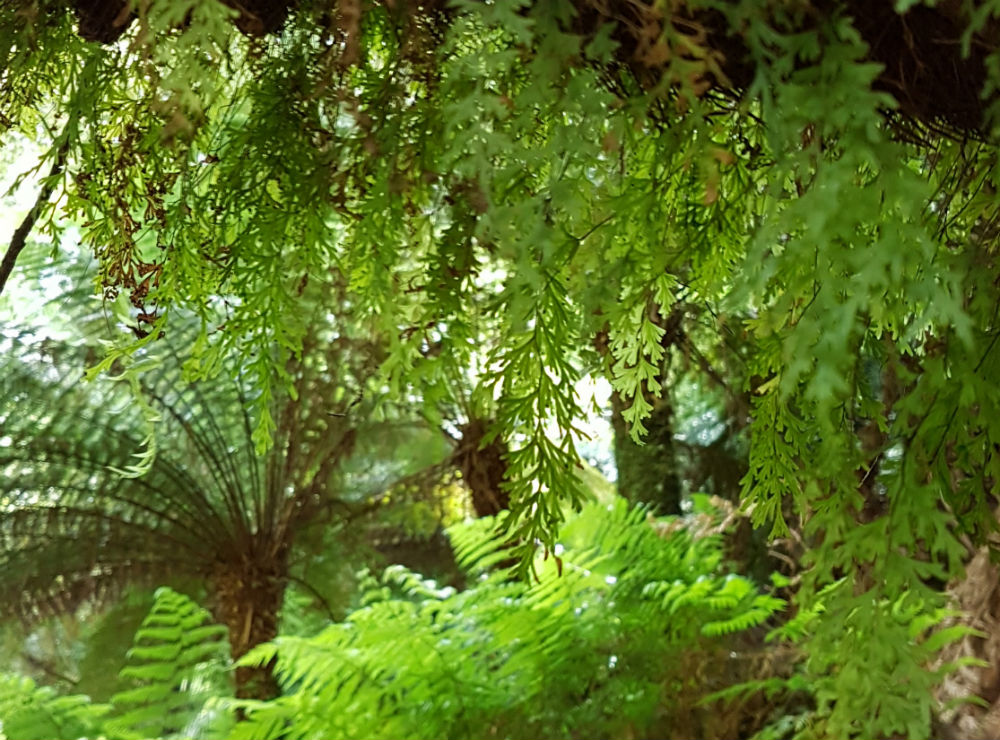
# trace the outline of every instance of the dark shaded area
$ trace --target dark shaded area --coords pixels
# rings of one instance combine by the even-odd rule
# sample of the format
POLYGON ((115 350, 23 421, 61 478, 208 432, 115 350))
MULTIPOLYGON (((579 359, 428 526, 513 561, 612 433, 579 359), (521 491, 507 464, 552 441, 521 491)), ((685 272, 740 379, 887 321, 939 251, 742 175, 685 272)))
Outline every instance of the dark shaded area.
MULTIPOLYGON (((903 14, 896 13, 892 0, 814 0, 808 3, 761 5, 757 15, 783 33, 804 32, 815 28, 825 19, 839 15, 848 16, 869 48, 867 59, 884 66, 875 87, 892 95, 900 105, 893 117, 897 122, 918 123, 946 136, 985 135, 988 101, 981 98, 988 56, 1000 49, 1000 24, 990 20, 972 37, 968 55, 963 57, 961 39, 969 23, 970 13, 983 3, 942 0, 934 8, 919 3, 903 14)), ((696 3, 677 3, 667 16, 658 4, 642 0, 572 0, 577 12, 575 29, 587 36, 609 21, 617 25, 612 37, 620 44, 610 75, 620 83, 624 76, 646 88, 658 83, 667 64, 674 58, 710 60, 687 81, 670 80, 674 85, 687 84, 699 95, 713 89, 737 96, 750 85, 756 71, 741 30, 728 16, 729 8, 707 9, 696 3)), ((112 43, 127 30, 135 15, 124 0, 72 0, 81 38, 101 43, 112 43)), ((281 0, 222 0, 239 13, 234 23, 245 35, 262 36, 280 31, 295 4, 281 0)), ((319 18, 335 16, 346 23, 348 33, 357 33, 362 6, 356 2, 331 3, 327 0, 310 4, 307 10, 319 18)), ((414 15, 439 12, 438 4, 383 0, 392 12, 414 15)), ((355 48, 348 37, 346 46, 355 48)), ((49 10, 58 13, 56 3, 49 10)))
MULTIPOLYGON (((112 43, 123 35, 135 18, 131 3, 126 0, 73 0, 72 7, 78 21, 78 32, 83 39, 104 44, 112 43)), ((279 31, 288 16, 292 3, 283 1, 275 2, 268 0, 220 0, 226 5, 239 13, 234 22, 241 32, 250 36, 262 36, 279 31)))
POLYGON ((990 23, 974 37, 968 58, 962 57, 961 40, 969 21, 962 9, 963 2, 952 0, 937 3, 934 8, 919 3, 900 16, 889 1, 851 0, 847 7, 853 23, 870 48, 868 58, 884 66, 875 87, 892 95, 899 104, 901 113, 928 124, 942 123, 958 131, 979 131, 984 129, 987 102, 981 96, 986 78, 986 56, 997 51, 1000 31, 994 23, 990 23))
POLYGON ((649 417, 643 422, 648 431, 641 445, 634 442, 629 435, 628 426, 622 415, 625 407, 619 394, 612 393, 612 426, 614 433, 614 451, 618 476, 618 492, 631 502, 647 505, 658 515, 680 515, 682 488, 677 469, 673 424, 673 411, 668 398, 653 399, 654 407, 649 417))
POLYGON ((441 528, 428 535, 409 535, 401 531, 387 531, 374 540, 372 544, 377 553, 383 557, 387 563, 401 564, 410 570, 433 579, 439 584, 462 589, 465 585, 465 578, 455 559, 454 551, 446 533, 441 528))
MULTIPOLYGON (((990 18, 972 37, 967 56, 963 55, 962 40, 973 12, 984 3, 943 0, 932 7, 918 3, 903 14, 897 13, 892 0, 815 0, 796 4, 759 3, 753 14, 782 34, 809 32, 835 16, 847 16, 869 49, 865 59, 883 66, 874 88, 891 94, 899 104, 898 110, 886 112, 899 135, 913 138, 915 125, 952 138, 981 137, 988 133, 987 113, 991 101, 980 96, 986 79, 987 58, 1000 50, 1000 24, 990 18)), ((642 1, 574 0, 578 12, 577 29, 588 36, 609 20, 617 25, 613 37, 620 45, 617 55, 618 77, 624 70, 644 88, 658 84, 671 59, 680 58, 693 63, 689 80, 669 80, 698 96, 714 90, 737 98, 753 83, 757 70, 746 43, 745 30, 726 15, 731 11, 724 4, 721 10, 700 8, 697 3, 682 3, 667 17, 656 6, 642 1)))
POLYGON ((134 16, 131 10, 131 3, 126 0, 75 0, 72 5, 73 9, 78 21, 78 32, 83 39, 104 44, 111 43, 120 37, 132 22, 134 16))
MULTIPOLYGON (((760 3, 753 13, 780 33, 806 33, 832 17, 848 16, 869 48, 867 59, 883 66, 875 87, 894 96, 899 110, 886 112, 902 137, 918 136, 914 126, 957 138, 987 135, 989 100, 981 98, 988 57, 1000 48, 1000 23, 989 19, 972 37, 966 57, 960 43, 972 13, 984 3, 943 0, 934 7, 918 4, 899 15, 892 0, 815 0, 792 5, 760 3)), ((708 9, 695 2, 673 4, 671 13, 665 15, 661 5, 643 0, 572 0, 577 13, 573 29, 589 37, 607 22, 616 24, 612 37, 620 44, 606 76, 610 86, 650 88, 659 84, 672 59, 689 61, 687 79, 667 79, 673 87, 701 96, 713 90, 737 99, 756 77, 756 62, 750 58, 742 25, 729 15, 735 4, 708 9)), ((128 29, 135 15, 124 0, 71 0, 82 38, 104 44, 114 42, 128 29)), ((257 37, 279 32, 296 4, 282 0, 222 0, 239 14, 234 22, 242 33, 257 37)), ((344 33, 345 62, 355 61, 362 6, 359 2, 318 1, 304 9, 327 26, 333 17, 344 33)), ((440 2, 382 1, 395 16, 441 16, 440 2)), ((60 3, 53 3, 48 12, 59 13, 60 3)))
POLYGON ((283 26, 294 3, 288 2, 268 0, 223 0, 224 4, 240 13, 235 22, 240 31, 251 36, 259 36, 268 34, 278 31, 283 26))

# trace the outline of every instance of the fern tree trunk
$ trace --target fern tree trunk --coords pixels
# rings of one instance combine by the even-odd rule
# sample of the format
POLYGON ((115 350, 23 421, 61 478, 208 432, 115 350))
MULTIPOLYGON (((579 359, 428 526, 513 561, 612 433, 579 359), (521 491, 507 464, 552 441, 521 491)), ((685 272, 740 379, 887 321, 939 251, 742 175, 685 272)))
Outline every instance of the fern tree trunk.
MULTIPOLYGON (((255 558, 247 555, 235 562, 223 562, 218 564, 211 580, 214 598, 213 617, 228 628, 231 658, 236 661, 256 646, 272 640, 278 633, 278 618, 288 580, 287 559, 287 547, 283 546, 275 556, 255 558)), ((278 696, 280 691, 273 673, 273 664, 258 667, 238 667, 235 673, 236 697, 265 700, 278 696)))
POLYGON ((935 737, 980 740, 1000 737, 1000 628, 1000 570, 991 556, 991 547, 985 546, 978 549, 966 569, 965 577, 949 585, 948 592, 954 606, 960 610, 961 616, 954 618, 954 622, 978 630, 947 646, 938 656, 935 668, 954 661, 960 667, 949 674, 937 688, 935 698, 943 709, 939 717, 939 726, 935 728, 935 737))
POLYGON ((673 432, 673 410, 668 398, 650 399, 654 404, 654 409, 645 423, 648 433, 644 439, 645 445, 638 445, 630 438, 626 421, 623 417, 624 405, 618 393, 614 393, 611 398, 612 406, 611 420, 614 433, 614 451, 618 476, 618 489, 620 494, 633 502, 649 505, 660 515, 675 515, 681 512, 680 506, 682 489, 678 469, 673 432))
POLYGON ((461 428, 461 440, 453 458, 454 464, 461 472, 463 478, 470 491, 473 508, 478 517, 495 515, 509 508, 509 495, 503 486, 506 475, 506 445, 498 439, 485 443, 489 428, 489 422, 481 419, 473 419, 461 428))

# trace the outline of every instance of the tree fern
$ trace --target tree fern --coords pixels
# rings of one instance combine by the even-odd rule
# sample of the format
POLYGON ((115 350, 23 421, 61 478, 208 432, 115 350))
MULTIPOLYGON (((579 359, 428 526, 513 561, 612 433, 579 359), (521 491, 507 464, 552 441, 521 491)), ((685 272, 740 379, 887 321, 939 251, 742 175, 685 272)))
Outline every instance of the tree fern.
MULTIPOLYGON (((13 331, 17 341, 7 339, 0 377, 0 467, 6 486, 0 522, 0 611, 29 620, 74 610, 86 601, 107 601, 129 583, 160 584, 179 577, 196 577, 206 584, 215 618, 228 626, 233 656, 275 635, 284 590, 301 559, 294 544, 309 528, 333 520, 352 522, 374 509, 373 500, 393 478, 444 455, 446 445, 436 430, 394 424, 392 410, 371 421, 364 412, 365 365, 376 345, 351 338, 343 325, 334 343, 330 324, 317 321, 309 331, 316 350, 284 368, 296 389, 287 396, 264 400, 230 378, 192 384, 176 347, 196 335, 177 322, 171 338, 126 359, 143 367, 142 375, 129 375, 131 387, 103 376, 92 383, 81 382, 81 368, 99 356, 86 348, 13 331), (249 407, 269 403, 277 421, 274 446, 266 457, 257 456, 249 407), (397 460, 386 454, 386 447, 418 437, 411 460, 397 460), (368 461, 363 471, 345 466, 359 439, 368 461), (302 398, 329 398, 329 405, 298 402, 302 398)), ((257 691, 273 691, 274 687, 262 673, 257 691)), ((238 684, 249 686, 251 673, 241 668, 238 684)))

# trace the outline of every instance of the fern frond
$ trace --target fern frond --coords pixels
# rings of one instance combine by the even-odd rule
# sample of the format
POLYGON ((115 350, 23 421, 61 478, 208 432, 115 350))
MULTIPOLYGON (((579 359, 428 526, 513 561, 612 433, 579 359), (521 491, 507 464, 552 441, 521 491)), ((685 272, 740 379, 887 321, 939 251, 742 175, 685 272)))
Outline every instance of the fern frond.
POLYGON ((226 663, 225 628, 212 624, 210 614, 187 597, 167 588, 157 589, 153 606, 135 635, 133 648, 129 652, 129 664, 120 673, 121 678, 132 683, 133 687, 117 693, 110 699, 116 716, 108 721, 108 728, 123 735, 139 737, 158 737, 183 736, 185 728, 202 715, 206 699, 228 689, 223 670, 226 663))
POLYGON ((87 696, 59 696, 50 688, 37 686, 28 678, 16 676, 0 676, 0 733, 8 740, 45 740, 51 738, 63 740, 97 736, 101 733, 102 719, 109 709, 108 705, 92 704, 87 696))
POLYGON ((288 694, 266 704, 240 704, 248 718, 235 729, 238 737, 251 739, 328 737, 349 738, 437 737, 541 737, 579 734, 617 736, 631 728, 647 726, 671 703, 673 682, 686 680, 674 672, 682 654, 702 643, 763 622, 782 606, 781 600, 760 594, 748 580, 699 569, 699 563, 717 563, 718 540, 697 540, 681 529, 664 536, 648 521, 646 512, 617 503, 609 507, 591 503, 569 518, 547 560, 540 552, 534 565, 539 579, 531 584, 482 569, 504 546, 492 522, 470 522, 449 529, 459 562, 481 575, 467 591, 443 589, 400 567, 389 568, 380 578, 369 578, 363 605, 342 624, 334 624, 313 638, 282 638, 245 656, 245 665, 277 661, 276 671, 288 694))

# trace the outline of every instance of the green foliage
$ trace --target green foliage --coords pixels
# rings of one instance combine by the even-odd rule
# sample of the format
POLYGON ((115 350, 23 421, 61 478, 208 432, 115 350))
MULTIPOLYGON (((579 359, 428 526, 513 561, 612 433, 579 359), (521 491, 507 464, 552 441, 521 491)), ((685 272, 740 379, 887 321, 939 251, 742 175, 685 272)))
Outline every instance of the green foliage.
POLYGON ((93 705, 87 696, 59 696, 50 688, 37 686, 31 679, 15 676, 2 676, 0 680, 0 736, 6 740, 45 740, 53 738, 69 740, 100 735, 101 718, 108 710, 107 705, 93 705))
POLYGON ((84 695, 60 696, 50 688, 37 686, 30 679, 11 676, 0 678, 0 737, 10 740, 74 740, 87 737, 104 736, 124 739, 186 737, 223 737, 232 724, 232 716, 208 700, 231 695, 227 671, 229 660, 225 641, 226 629, 211 622, 210 614, 190 599, 168 588, 161 588, 156 591, 154 603, 135 635, 128 663, 120 672, 120 680, 131 687, 112 696, 109 704, 95 704, 84 695))
POLYGON ((940 625, 957 613, 943 609, 929 613, 924 606, 906 595, 892 603, 874 604, 862 616, 869 620, 868 629, 852 625, 850 634, 833 637, 827 633, 827 620, 837 623, 836 614, 832 620, 825 604, 837 604, 835 590, 845 587, 843 580, 825 588, 811 610, 800 610, 794 617, 767 635, 767 641, 785 641, 794 644, 809 640, 837 640, 823 650, 816 650, 789 676, 757 679, 729 687, 713 694, 710 699, 730 699, 760 692, 769 700, 776 696, 806 698, 816 709, 778 716, 754 736, 755 740, 791 737, 809 740, 833 736, 834 732, 851 731, 833 727, 838 716, 860 717, 875 703, 886 717, 906 706, 912 713, 905 733, 910 737, 920 736, 934 710, 933 686, 950 672, 964 665, 988 666, 987 662, 968 656, 938 666, 935 671, 925 670, 942 648, 971 634, 983 634, 963 624, 940 625), (885 687, 874 683, 872 677, 884 671, 893 674, 898 681, 913 684, 912 694, 921 697, 919 701, 902 701, 885 687), (875 632, 889 635, 894 631, 898 643, 905 642, 911 648, 905 653, 893 652, 889 646, 874 652, 865 644, 875 632), (841 656, 839 647, 849 642, 862 659, 841 656), (830 705, 835 702, 849 704, 843 715, 833 715, 830 705), (887 613, 893 621, 889 627, 871 622, 883 618, 887 613), (884 664, 873 666, 867 663, 874 655, 881 656, 884 664), (832 671, 832 655, 841 661, 840 671, 832 671))
POLYGON ((126 687, 126 682, 119 676, 119 672, 126 663, 128 650, 132 647, 133 637, 152 606, 154 598, 154 588, 128 589, 110 608, 90 615, 75 614, 71 618, 83 624, 84 630, 79 638, 82 644, 82 652, 76 672, 79 677, 79 689, 97 701, 108 701, 112 695, 126 687))
POLYGON ((308 329, 317 350, 284 368, 293 390, 269 401, 275 410, 274 444, 266 457, 256 456, 250 409, 259 399, 248 386, 223 374, 195 385, 185 380, 184 360, 177 349, 198 334, 175 319, 169 339, 146 346, 126 359, 138 372, 125 373, 126 383, 100 374, 90 383, 80 381, 81 366, 98 357, 95 351, 66 342, 39 338, 27 330, 4 330, 0 380, 0 468, 5 484, 0 522, 0 611, 32 621, 54 613, 65 614, 90 601, 109 603, 131 584, 174 583, 185 577, 202 580, 212 597, 217 618, 231 627, 230 638, 248 641, 238 652, 275 635, 285 584, 293 577, 308 591, 318 569, 299 565, 300 553, 322 543, 322 532, 308 530, 318 524, 356 522, 375 509, 377 497, 397 479, 416 469, 440 462, 448 446, 440 433, 422 424, 402 423, 390 408, 374 419, 363 394, 368 364, 378 345, 355 336, 324 309, 308 329), (245 614, 256 614, 259 630, 244 635, 245 614), (356 439, 365 464, 343 465, 354 453, 356 439), (408 460, 395 455, 410 448, 408 460))
MULTIPOLYGON (((52 144, 48 157, 66 151, 67 173, 60 202, 101 264, 100 290, 119 304, 143 339, 122 333, 106 364, 143 354, 186 310, 201 319, 186 377, 208 377, 226 371, 245 380, 253 427, 249 440, 260 451, 283 440, 273 403, 283 388, 297 398, 334 398, 342 412, 356 391, 368 390, 379 410, 402 401, 437 419, 448 380, 471 377, 477 406, 496 408, 494 433, 507 447, 511 514, 503 523, 528 563, 538 541, 554 558, 564 501, 584 500, 576 470, 579 404, 571 389, 584 373, 607 371, 638 439, 655 398, 665 392, 658 368, 669 350, 716 360, 722 343, 704 333, 734 334, 737 394, 750 421, 744 503, 758 524, 779 534, 799 528, 807 551, 798 607, 819 617, 804 627, 810 684, 819 700, 815 724, 833 737, 928 736, 933 677, 922 670, 934 641, 915 638, 945 607, 939 583, 960 577, 968 539, 979 544, 995 529, 1000 484, 995 2, 886 4, 694 0, 655 17, 647 3, 458 1, 444 11, 416 3, 353 4, 340 20, 327 2, 302 3, 279 32, 251 43, 239 38, 223 3, 150 0, 120 43, 86 43, 74 31, 68 4, 18 1, 0 6, 0 126, 52 144), (882 30, 895 22, 908 42, 895 61, 910 61, 919 11, 957 22, 952 45, 931 34, 935 65, 914 59, 918 73, 935 67, 950 46, 981 61, 982 78, 971 79, 974 114, 968 137, 943 137, 956 120, 946 106, 915 115, 920 90, 908 90, 875 48, 894 35, 882 30), (331 327, 311 343, 312 317, 334 311, 376 346, 360 369, 365 382, 300 388, 290 370, 344 336, 331 327), (666 331, 664 319, 680 304, 695 306, 707 326, 684 341, 666 331), (861 677, 881 692, 854 692, 861 677)), ((68 519, 79 529, 98 526, 69 506, 52 506, 25 527, 59 535, 45 552, 49 563, 71 559, 68 519)), ((303 483, 327 477, 329 465, 304 463, 303 483)), ((676 606, 670 588, 659 592, 659 610, 676 606)), ((31 556, 6 561, 18 573, 31 556)), ((317 421, 305 435, 326 439, 317 421)))
POLYGON ((284 637, 249 654, 243 663, 277 662, 276 671, 287 694, 269 703, 238 702, 249 718, 234 729, 234 737, 421 738, 615 736, 677 731, 682 695, 700 693, 683 668, 708 659, 717 637, 765 622, 784 602, 761 593, 743 577, 720 574, 721 544, 717 536, 697 539, 670 522, 649 523, 643 510, 632 510, 620 499, 613 504, 590 504, 563 525, 554 555, 536 562, 540 580, 532 584, 510 579, 509 552, 486 519, 450 529, 460 561, 477 580, 464 592, 442 587, 396 565, 379 579, 369 578, 363 606, 340 623, 311 638, 284 637))
POLYGON ((133 686, 114 695, 110 700, 115 716, 106 722, 106 731, 117 737, 179 737, 206 736, 210 721, 223 719, 220 714, 205 716, 203 706, 208 697, 225 695, 228 684, 224 670, 228 662, 225 628, 213 623, 210 614, 187 597, 168 588, 161 588, 156 592, 154 604, 134 637, 134 644, 129 653, 129 664, 121 670, 120 677, 133 686))
POLYGON ((132 638, 152 604, 153 594, 151 589, 140 588, 127 590, 109 609, 86 607, 71 615, 61 615, 30 623, 11 620, 3 622, 0 673, 14 673, 30 677, 63 693, 68 691, 88 695, 96 702, 105 702, 123 687, 117 674, 125 662, 132 638))
POLYGON ((312 637, 283 637, 243 658, 245 664, 274 660, 287 694, 270 702, 226 699, 224 628, 212 624, 209 614, 187 597, 163 587, 138 631, 121 678, 134 686, 112 697, 110 706, 93 704, 84 696, 62 697, 25 679, 5 678, 0 696, 1 729, 9 740, 52 738, 64 740, 100 735, 118 738, 481 737, 619 736, 623 733, 671 733, 698 726, 690 714, 704 690, 686 671, 716 670, 719 682, 734 679, 711 662, 730 649, 723 635, 765 623, 784 602, 762 594, 747 579, 722 573, 720 536, 694 537, 675 520, 652 520, 620 499, 611 504, 591 503, 569 519, 559 534, 558 555, 538 560, 539 580, 531 585, 511 577, 510 551, 487 518, 451 528, 459 557, 476 584, 463 592, 441 587, 400 566, 389 567, 381 578, 365 577, 361 609, 312 637), (232 724, 234 708, 248 713, 248 721, 232 724))

